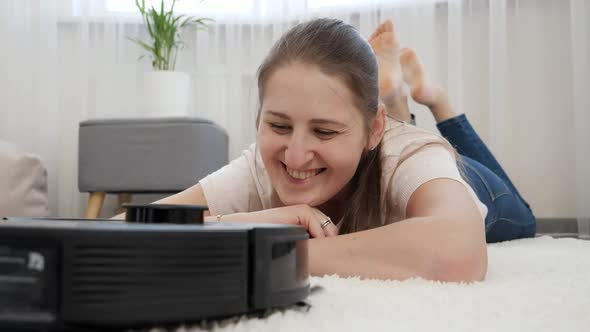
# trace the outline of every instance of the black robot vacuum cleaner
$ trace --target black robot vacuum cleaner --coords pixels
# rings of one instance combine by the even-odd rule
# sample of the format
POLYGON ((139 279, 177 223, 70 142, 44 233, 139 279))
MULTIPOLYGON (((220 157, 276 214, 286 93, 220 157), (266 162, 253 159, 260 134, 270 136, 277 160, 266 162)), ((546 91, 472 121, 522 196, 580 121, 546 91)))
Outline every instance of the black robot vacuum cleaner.
POLYGON ((231 222, 203 222, 205 206, 151 205, 128 205, 126 221, 47 218, 5 218, 0 221, 0 331, 27 330, 59 330, 77 327, 117 328, 193 322, 261 311, 271 308, 288 306, 307 298, 310 289, 309 282, 307 240, 309 236, 304 227, 290 225, 231 222))

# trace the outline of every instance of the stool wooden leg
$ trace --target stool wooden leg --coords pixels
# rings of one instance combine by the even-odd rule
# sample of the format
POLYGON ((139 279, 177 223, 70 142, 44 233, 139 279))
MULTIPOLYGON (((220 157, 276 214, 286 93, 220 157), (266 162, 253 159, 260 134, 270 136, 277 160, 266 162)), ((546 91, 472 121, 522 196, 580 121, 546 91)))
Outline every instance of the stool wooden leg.
POLYGON ((126 212, 126 209, 122 208, 122 205, 131 201, 131 194, 127 193, 120 193, 118 194, 117 207, 116 214, 118 214, 126 212))
POLYGON ((103 205, 106 193, 104 192, 91 192, 89 196, 88 201, 87 207, 85 213, 85 219, 95 219, 98 217, 103 205))

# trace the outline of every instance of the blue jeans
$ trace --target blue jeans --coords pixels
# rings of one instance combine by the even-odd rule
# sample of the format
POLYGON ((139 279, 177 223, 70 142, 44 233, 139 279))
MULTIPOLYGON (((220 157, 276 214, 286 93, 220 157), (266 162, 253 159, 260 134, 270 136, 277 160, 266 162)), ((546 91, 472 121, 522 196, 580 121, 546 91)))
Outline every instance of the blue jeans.
POLYGON ((465 180, 471 185, 481 202, 487 206, 488 213, 485 219, 486 233, 486 239, 488 243, 498 242, 535 236, 536 228, 536 220, 528 204, 522 197, 498 162, 474 130, 464 114, 437 123, 438 130, 455 148, 461 156, 465 180))

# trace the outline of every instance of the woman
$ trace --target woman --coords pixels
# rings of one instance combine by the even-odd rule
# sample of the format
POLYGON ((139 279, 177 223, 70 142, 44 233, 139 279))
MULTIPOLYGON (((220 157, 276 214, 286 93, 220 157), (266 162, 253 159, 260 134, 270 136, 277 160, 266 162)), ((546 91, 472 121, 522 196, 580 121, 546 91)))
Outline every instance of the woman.
MULTIPOLYGON (((493 235, 504 210, 496 220, 488 220, 499 198, 505 199, 507 205, 525 205, 517 193, 507 178, 501 179, 484 166, 464 157, 465 175, 475 190, 463 179, 457 166, 458 154, 444 138, 400 121, 410 117, 401 83, 404 76, 416 100, 430 106, 436 116, 445 117, 439 127, 451 137, 465 134, 470 137, 464 146, 453 141, 461 152, 474 159, 481 156, 494 160, 463 117, 453 117, 440 89, 432 88, 421 74, 421 67, 411 50, 400 51, 390 21, 384 22, 366 42, 351 25, 332 19, 318 19, 293 27, 277 42, 258 70, 258 80, 260 107, 257 119, 257 141, 238 158, 185 191, 163 199, 157 203, 209 205, 207 220, 283 223, 297 224, 306 227, 313 238, 309 240, 309 267, 312 275, 332 274, 387 279, 403 279, 418 276, 429 279, 449 281, 483 280, 487 269, 486 228, 484 220, 491 225, 488 234, 493 235), (508 190, 497 195, 498 186, 508 190), (492 193, 492 199, 487 199, 486 190, 492 193)), ((529 220, 519 219, 500 230, 498 240, 532 235, 521 230, 529 220)))

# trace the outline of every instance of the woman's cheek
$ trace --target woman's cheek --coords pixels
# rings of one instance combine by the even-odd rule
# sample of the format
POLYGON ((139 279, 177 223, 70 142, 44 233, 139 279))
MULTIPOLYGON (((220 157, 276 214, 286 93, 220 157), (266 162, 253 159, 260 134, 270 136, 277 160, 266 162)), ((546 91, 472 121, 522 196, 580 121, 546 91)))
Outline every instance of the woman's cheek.
POLYGON ((266 163, 271 161, 280 150, 281 149, 282 141, 283 140, 281 136, 268 131, 266 132, 261 131, 259 133, 257 142, 262 158, 266 163))

